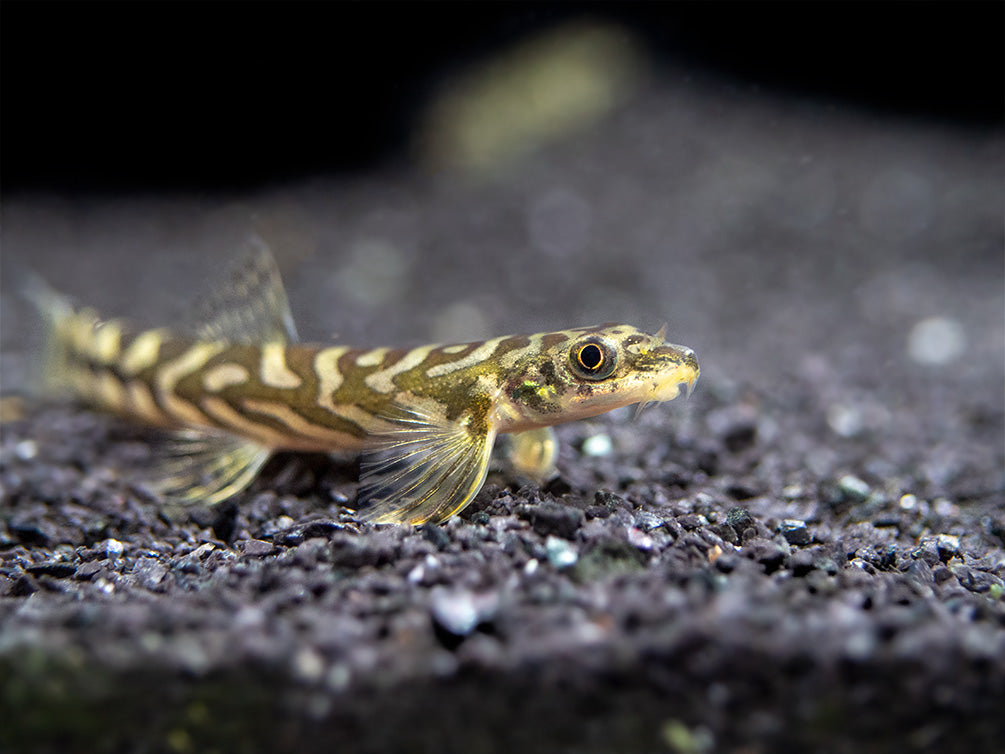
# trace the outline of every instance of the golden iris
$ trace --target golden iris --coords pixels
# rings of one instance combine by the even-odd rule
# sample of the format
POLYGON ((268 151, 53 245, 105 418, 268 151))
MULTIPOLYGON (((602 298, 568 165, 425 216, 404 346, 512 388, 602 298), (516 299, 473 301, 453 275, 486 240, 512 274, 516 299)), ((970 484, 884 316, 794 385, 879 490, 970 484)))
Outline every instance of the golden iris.
POLYGON ((589 339, 574 346, 571 352, 571 364, 575 373, 584 378, 594 380, 604 379, 613 373, 616 363, 616 353, 612 347, 600 339, 589 339))

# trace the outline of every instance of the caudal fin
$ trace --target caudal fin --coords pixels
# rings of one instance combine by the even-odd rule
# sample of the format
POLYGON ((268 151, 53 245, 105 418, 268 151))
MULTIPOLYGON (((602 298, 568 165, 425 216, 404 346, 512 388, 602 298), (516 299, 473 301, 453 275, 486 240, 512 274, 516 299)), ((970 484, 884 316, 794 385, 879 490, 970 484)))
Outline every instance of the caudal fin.
POLYGON ((52 288, 37 274, 29 272, 20 273, 19 290, 24 299, 34 308, 40 325, 36 348, 38 355, 34 360, 29 378, 30 392, 48 392, 62 390, 68 373, 69 357, 69 342, 66 336, 67 324, 74 315, 74 309, 69 299, 52 288))

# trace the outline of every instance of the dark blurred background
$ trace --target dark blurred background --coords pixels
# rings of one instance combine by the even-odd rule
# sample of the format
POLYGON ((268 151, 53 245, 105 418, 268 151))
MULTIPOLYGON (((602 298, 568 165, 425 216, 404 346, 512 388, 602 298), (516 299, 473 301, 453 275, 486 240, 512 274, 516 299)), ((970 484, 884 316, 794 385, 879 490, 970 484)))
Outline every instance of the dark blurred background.
POLYGON ((530 34, 584 15, 626 27, 643 41, 654 64, 720 76, 732 86, 978 129, 999 129, 1003 123, 1003 35, 1005 7, 1002 3, 693 4, 689 3, 341 3, 319 4, 223 3, 35 3, 5 1, 2 6, 2 190, 6 196, 37 190, 71 193, 252 189, 316 176, 366 170, 403 160, 416 119, 442 79, 530 34))

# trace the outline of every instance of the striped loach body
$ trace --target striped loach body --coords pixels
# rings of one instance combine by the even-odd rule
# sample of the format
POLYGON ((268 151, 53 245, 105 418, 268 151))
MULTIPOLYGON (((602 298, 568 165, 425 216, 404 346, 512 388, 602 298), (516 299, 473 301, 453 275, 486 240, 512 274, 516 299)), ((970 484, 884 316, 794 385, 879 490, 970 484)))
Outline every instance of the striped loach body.
POLYGON ((49 321, 48 380, 52 387, 104 408, 155 425, 179 430, 175 451, 156 487, 166 500, 217 503, 247 486, 273 451, 286 450, 362 454, 360 500, 363 518, 374 521, 416 523, 445 520, 469 503, 483 483, 494 439, 501 432, 518 432, 513 460, 518 469, 539 478, 550 472, 556 450, 550 426, 631 404, 673 399, 682 384, 692 387, 700 372, 692 352, 622 324, 536 334, 499 337, 480 342, 401 349, 297 344, 285 296, 272 257, 260 252, 214 303, 215 313, 189 338, 163 329, 136 331, 119 321, 102 322, 92 310, 76 310, 55 293, 34 296, 49 321))

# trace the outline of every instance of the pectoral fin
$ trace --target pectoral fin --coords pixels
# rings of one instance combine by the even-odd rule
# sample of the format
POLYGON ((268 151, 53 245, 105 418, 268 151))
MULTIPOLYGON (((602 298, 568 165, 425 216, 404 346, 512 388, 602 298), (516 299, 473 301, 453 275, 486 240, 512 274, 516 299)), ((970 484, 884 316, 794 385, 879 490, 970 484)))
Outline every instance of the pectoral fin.
POLYGON ((199 504, 210 505, 221 502, 247 487, 270 456, 270 450, 252 441, 231 436, 182 429, 174 435, 159 468, 160 476, 152 482, 153 489, 166 503, 185 505, 199 504))
POLYGON ((389 418, 394 429, 378 436, 373 446, 363 454, 359 497, 362 520, 377 523, 437 523, 445 520, 465 507, 479 491, 485 479, 495 434, 493 430, 478 431, 470 417, 449 421, 418 409, 402 409, 389 418))

